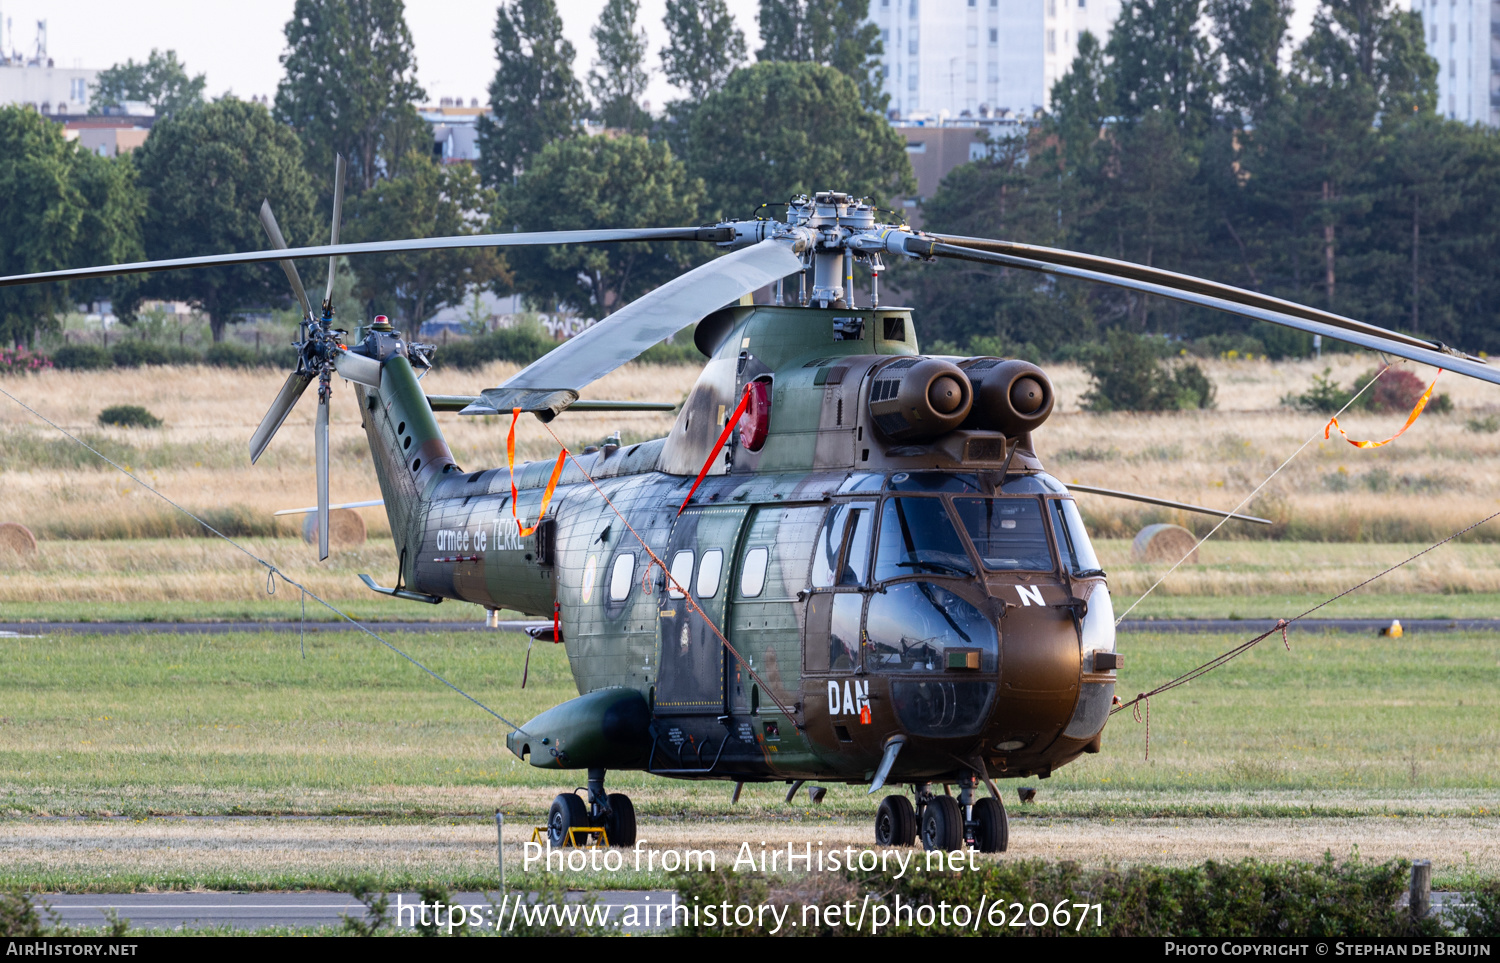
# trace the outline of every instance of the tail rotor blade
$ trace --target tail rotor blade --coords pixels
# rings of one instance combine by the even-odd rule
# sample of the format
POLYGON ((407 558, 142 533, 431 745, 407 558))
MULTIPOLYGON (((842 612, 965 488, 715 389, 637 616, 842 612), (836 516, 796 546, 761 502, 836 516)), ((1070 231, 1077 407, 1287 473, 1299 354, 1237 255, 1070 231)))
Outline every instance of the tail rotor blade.
POLYGON ((275 400, 252 436, 249 447, 252 464, 256 462, 312 380, 312 375, 293 373, 287 379, 275 400))
POLYGON ((320 395, 315 431, 318 500, 317 523, 319 538, 319 561, 329 558, 329 539, 328 535, 329 513, 329 404, 327 397, 320 395))
MULTIPOLYGON (((313 317, 311 306, 298 272, 293 261, 287 259, 278 262, 282 268, 302 309, 304 317, 309 318, 313 317)), ((288 245, 275 218, 268 200, 263 200, 260 212, 260 220, 274 248, 286 250, 288 245)))
MULTIPOLYGON (((344 184, 347 165, 345 158, 338 154, 336 162, 335 184, 330 245, 335 246, 339 244, 342 205, 344 197, 344 184)), ((329 268, 324 303, 325 307, 330 305, 334 286, 337 256, 329 257, 329 268)))

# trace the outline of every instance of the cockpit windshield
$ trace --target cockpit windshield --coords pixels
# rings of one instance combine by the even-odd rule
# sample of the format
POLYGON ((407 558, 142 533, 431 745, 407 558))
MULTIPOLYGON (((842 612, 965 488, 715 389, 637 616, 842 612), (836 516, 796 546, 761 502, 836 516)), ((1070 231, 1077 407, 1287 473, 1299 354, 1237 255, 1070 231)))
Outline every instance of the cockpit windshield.
POLYGON ((988 498, 976 497, 954 497, 955 512, 971 538, 987 571, 1054 571, 1055 566, 1039 499, 1031 497, 988 498))
POLYGON ((875 580, 880 581, 918 574, 933 574, 965 577, 974 575, 973 565, 955 529, 944 499, 930 497, 920 498, 896 497, 887 500, 883 505, 875 569, 875 580))

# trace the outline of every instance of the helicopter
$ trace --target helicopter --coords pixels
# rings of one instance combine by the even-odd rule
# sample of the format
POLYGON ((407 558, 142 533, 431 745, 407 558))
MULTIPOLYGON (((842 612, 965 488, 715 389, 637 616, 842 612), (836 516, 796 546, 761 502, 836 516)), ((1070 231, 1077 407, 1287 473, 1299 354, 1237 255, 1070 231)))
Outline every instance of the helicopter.
POLYGON ((267 201, 259 212, 273 249, 3 277, 0 287, 232 264, 279 262, 301 307, 297 364, 249 442, 252 464, 315 381, 319 558, 328 558, 328 415, 335 374, 352 384, 399 561, 394 587, 363 581, 384 596, 436 604, 451 598, 541 619, 533 633, 563 643, 579 695, 539 714, 506 736, 508 750, 538 769, 587 771, 586 795, 560 793, 548 811, 547 841, 560 847, 600 828, 617 847, 636 843, 636 817, 629 796, 605 789, 608 770, 735 783, 788 782, 788 802, 810 780, 865 786, 868 794, 904 784, 880 802, 873 825, 877 845, 1004 852, 1010 829, 996 779, 1042 777, 1101 746, 1121 661, 1109 588, 1072 494, 1080 490, 1260 523, 1262 519, 1131 493, 1064 485, 1043 468, 1034 439, 1054 407, 1054 387, 1042 367, 1014 358, 924 356, 911 309, 879 303, 885 258, 958 259, 1110 285, 1302 330, 1500 384, 1500 370, 1449 346, 1239 288, 1128 262, 1010 241, 935 234, 879 221, 871 204, 834 190, 793 197, 781 219, 728 220, 704 226, 478 235, 338 244, 344 163, 338 160, 330 245, 289 248, 267 201), (435 354, 377 317, 346 340, 333 307, 334 258, 376 252, 669 240, 712 244, 726 251, 607 316, 497 385, 470 396, 427 396, 419 382, 435 354), (695 322, 694 341, 707 360, 666 437, 634 444, 607 443, 547 461, 468 471, 457 464, 434 413, 552 419, 569 410, 629 409, 633 403, 582 399, 588 385, 695 322), (313 309, 292 260, 328 256, 329 278, 320 310, 313 309), (872 282, 866 299, 853 286, 857 262, 872 282), (773 303, 755 304, 750 295, 768 288, 773 303))

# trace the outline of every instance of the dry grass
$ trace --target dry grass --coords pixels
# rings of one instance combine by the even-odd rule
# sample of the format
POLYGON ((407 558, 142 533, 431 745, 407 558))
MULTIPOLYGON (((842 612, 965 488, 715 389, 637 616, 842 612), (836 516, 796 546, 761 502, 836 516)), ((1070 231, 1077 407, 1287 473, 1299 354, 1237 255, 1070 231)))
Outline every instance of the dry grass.
MULTIPOLYGON (((8 381, 5 387, 41 413, 122 462, 163 493, 199 514, 232 510, 270 526, 273 511, 316 503, 311 425, 317 408, 304 397, 257 467, 248 465, 247 441, 286 376, 274 371, 192 367, 81 372, 53 371, 8 381), (142 404, 166 422, 159 430, 104 428, 95 422, 100 409, 115 403, 142 404)), ((0 411, 0 520, 18 520, 42 536, 55 538, 144 537, 190 533, 165 504, 6 400, 0 411)), ((335 503, 380 497, 350 391, 339 385, 331 413, 331 491, 335 503)), ((631 365, 602 379, 588 394, 595 398, 680 401, 696 377, 697 369, 631 365)), ((580 413, 567 416, 553 426, 566 443, 579 448, 619 429, 623 438, 659 437, 671 427, 671 413, 580 413)), ((507 419, 442 416, 444 431, 459 463, 467 468, 503 465, 507 419)), ((497 363, 475 373, 436 370, 422 382, 429 393, 470 394, 504 381, 517 366, 497 363)), ((527 417, 518 427, 518 458, 541 458, 555 455, 556 445, 541 424, 527 417)), ((389 534, 385 516, 379 509, 361 509, 372 538, 389 534)), ((295 533, 295 520, 257 534, 295 533)))

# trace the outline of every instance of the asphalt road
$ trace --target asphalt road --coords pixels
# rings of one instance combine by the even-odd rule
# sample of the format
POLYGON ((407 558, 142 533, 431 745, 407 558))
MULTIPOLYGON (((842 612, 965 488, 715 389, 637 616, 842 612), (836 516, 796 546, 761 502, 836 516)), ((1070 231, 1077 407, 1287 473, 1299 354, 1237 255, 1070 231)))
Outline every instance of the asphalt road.
MULTIPOLYGON (((45 903, 61 926, 104 926, 110 909, 133 929, 168 929, 222 926, 237 929, 262 929, 274 926, 302 927, 341 926, 345 918, 368 919, 367 906, 345 893, 324 892, 245 893, 241 892, 169 892, 120 894, 56 894, 34 897, 35 904, 45 903)), ((623 925, 629 905, 636 906, 636 918, 647 925, 621 926, 621 932, 646 932, 667 928, 675 893, 668 891, 605 891, 590 894, 569 892, 564 906, 550 911, 581 914, 584 910, 623 925)), ((438 924, 472 922, 476 927, 494 931, 500 902, 497 894, 459 893, 451 895, 449 905, 463 909, 450 912, 446 905, 435 911, 438 924)), ((387 918, 402 929, 413 929, 423 913, 417 893, 390 894, 387 918)), ((505 922, 508 926, 516 911, 512 897, 505 902, 505 922)), ((524 909, 529 913, 542 912, 542 903, 533 896, 524 909)), ((431 903, 427 905, 426 918, 434 919, 431 903)))
MULTIPOLYGON (((30 637, 61 634, 136 634, 141 633, 214 634, 240 632, 298 632, 304 629, 309 633, 358 631, 348 623, 338 622, 13 622, 0 624, 0 637, 30 637)), ((1124 621, 1119 627, 1120 632, 1201 633, 1256 635, 1275 627, 1275 619, 1145 619, 1124 621)), ((1289 631, 1321 633, 1334 632, 1374 634, 1392 624, 1389 619, 1307 619, 1289 625, 1289 631)), ((1500 631, 1500 619, 1409 619, 1400 621, 1406 633, 1466 631, 1500 631)), ((376 633, 487 632, 484 622, 373 622, 363 623, 376 633)), ((518 632, 530 627, 550 627, 550 621, 502 621, 499 630, 518 632)))

